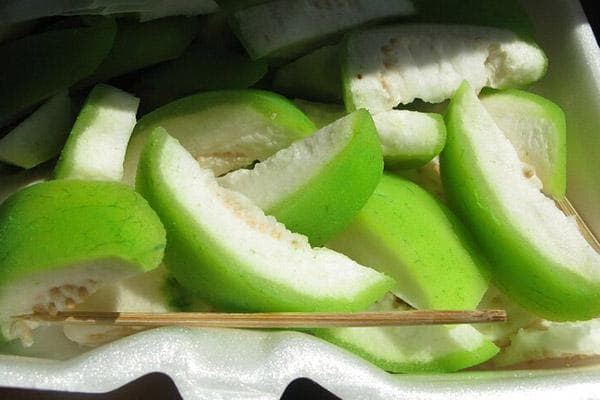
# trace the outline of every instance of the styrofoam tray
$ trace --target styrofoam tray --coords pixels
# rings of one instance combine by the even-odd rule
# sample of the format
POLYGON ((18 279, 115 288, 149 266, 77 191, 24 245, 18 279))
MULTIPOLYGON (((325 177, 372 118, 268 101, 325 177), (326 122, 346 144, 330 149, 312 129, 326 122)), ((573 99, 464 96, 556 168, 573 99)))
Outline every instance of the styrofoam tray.
MULTIPOLYGON (((397 398, 424 399, 451 398, 504 399, 600 399, 600 366, 593 366, 554 370, 534 370, 491 372, 487 371, 432 375, 390 375, 345 351, 311 336, 293 332, 271 332, 207 329, 163 328, 140 333, 63 361, 53 361, 16 356, 0 356, 0 386, 86 392, 108 392, 150 372, 162 372, 171 377, 184 399, 278 399, 292 379, 307 376, 344 399, 386 399, 397 398)), ((536 26, 538 42, 547 53, 550 62, 547 76, 535 86, 534 90, 558 103, 566 111, 568 127, 568 196, 596 234, 600 235, 600 64, 600 51, 578 0, 523 0, 536 26)), ((64 354, 72 354, 73 349, 64 349, 64 354)))

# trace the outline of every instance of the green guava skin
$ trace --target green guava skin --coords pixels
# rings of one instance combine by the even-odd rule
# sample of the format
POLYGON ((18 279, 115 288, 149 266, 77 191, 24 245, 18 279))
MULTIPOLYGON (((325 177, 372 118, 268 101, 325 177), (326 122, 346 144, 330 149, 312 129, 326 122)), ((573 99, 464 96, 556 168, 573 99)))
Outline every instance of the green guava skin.
POLYGON ((144 149, 140 161, 136 181, 136 189, 147 199, 165 224, 168 245, 165 254, 164 263, 181 285, 220 310, 231 311, 356 311, 363 310, 384 295, 393 285, 393 281, 388 278, 383 279, 356 295, 353 301, 312 296, 302 293, 283 284, 275 283, 255 274, 251 275, 242 268, 238 270, 235 266, 243 262, 231 244, 218 243, 204 228, 193 222, 195 217, 177 202, 161 175, 160 162, 161 153, 169 136, 165 129, 159 128, 153 132, 144 149))
MULTIPOLYGON (((489 181, 480 169, 477 159, 486 155, 480 153, 469 140, 467 132, 476 128, 465 125, 463 118, 464 108, 478 100, 467 83, 463 83, 452 99, 446 117, 448 133, 446 146, 441 155, 441 174, 445 193, 453 209, 473 233, 486 253, 493 270, 493 279, 498 287, 514 301, 529 311, 546 319, 559 321, 592 319, 600 314, 600 283, 589 280, 567 269, 529 244, 522 233, 512 226, 504 213, 502 205, 491 188, 498 183, 489 181)), ((480 110, 485 111, 482 105, 480 110)))
POLYGON ((0 99, 0 127, 18 117, 29 108, 93 73, 111 49, 116 33, 116 23, 111 19, 100 17, 89 17, 84 20, 89 22, 88 26, 52 31, 30 36, 11 42, 0 44, 0 57, 3 61, 0 70, 0 92, 7 94, 0 99))
POLYGON ((0 290, 14 280, 34 273, 56 270, 82 263, 90 263, 96 260, 117 259, 133 267, 140 273, 156 268, 161 261, 166 243, 164 228, 157 216, 142 197, 126 185, 120 183, 67 180, 57 180, 35 184, 12 195, 0 207, 0 290))
POLYGON ((304 185, 301 190, 294 193, 269 208, 266 213, 273 216, 290 230, 304 234, 309 238, 311 245, 316 246, 322 245, 347 226, 371 196, 383 173, 383 158, 378 134, 370 114, 365 110, 357 110, 352 125, 353 136, 344 150, 328 163, 324 169, 304 185))
POLYGON ((390 173, 384 173, 372 196, 345 230, 328 243, 328 247, 345 254, 363 265, 369 266, 395 279, 397 283, 392 292, 414 307, 421 309, 452 309, 463 310, 476 308, 487 289, 490 274, 488 264, 469 233, 452 212, 431 195, 415 183, 390 173))
POLYGON ((328 102, 335 102, 341 100, 342 89, 341 85, 342 79, 340 75, 340 62, 339 55, 340 49, 338 45, 331 45, 322 47, 282 67, 276 71, 273 80, 273 89, 288 96, 305 98, 312 100, 328 102))

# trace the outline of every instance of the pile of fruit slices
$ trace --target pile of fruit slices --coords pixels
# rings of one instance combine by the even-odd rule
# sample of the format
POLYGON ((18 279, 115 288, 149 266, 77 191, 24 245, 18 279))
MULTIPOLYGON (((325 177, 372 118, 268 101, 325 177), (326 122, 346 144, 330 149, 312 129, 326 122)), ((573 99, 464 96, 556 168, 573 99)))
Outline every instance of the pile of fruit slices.
MULTIPOLYGON (((49 330, 10 316, 34 312, 52 313, 69 309, 97 311, 358 311, 363 310, 507 308, 510 322, 503 325, 318 329, 308 332, 356 353, 390 372, 450 372, 482 364, 503 366, 531 360, 600 354, 595 316, 600 315, 600 257, 554 202, 566 196, 566 131, 563 111, 549 100, 522 89, 544 76, 548 59, 533 41, 530 23, 514 2, 502 2, 502 14, 494 0, 474 2, 460 18, 439 8, 460 6, 453 0, 433 9, 428 1, 312 2, 281 0, 276 1, 223 1, 218 12, 202 17, 179 16, 217 10, 212 0, 191 9, 179 3, 170 10, 175 16, 139 21, 165 15, 158 2, 148 1, 143 11, 111 4, 92 10, 70 8, 56 1, 31 12, 40 19, 25 25, 12 0, 0 5, 8 18, 0 46, 0 91, 12 94, 0 100, 0 323, 5 351, 43 341, 49 330), (118 18, 81 14, 118 14, 118 18)), ((59 334, 85 347, 98 345, 133 332, 104 326, 85 327, 65 326, 59 334)))

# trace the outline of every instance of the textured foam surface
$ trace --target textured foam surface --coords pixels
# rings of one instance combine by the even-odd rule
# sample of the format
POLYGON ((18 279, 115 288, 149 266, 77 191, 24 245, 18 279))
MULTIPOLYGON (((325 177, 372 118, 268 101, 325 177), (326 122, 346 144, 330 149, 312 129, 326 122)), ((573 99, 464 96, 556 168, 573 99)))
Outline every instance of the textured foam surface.
POLYGON ((150 372, 162 372, 171 377, 185 400, 215 399, 279 399, 286 386, 297 377, 308 377, 343 399, 387 400, 392 398, 431 399, 507 399, 529 399, 533 398, 556 399, 575 399, 594 398, 600 389, 600 368, 522 373, 511 371, 491 373, 474 372, 449 375, 388 375, 348 352, 305 334, 290 332, 266 332, 214 329, 163 328, 144 332, 97 349, 70 360, 61 362, 35 361, 24 358, 5 358, 0 361, 0 386, 29 387, 44 389, 93 392, 108 392, 150 372))

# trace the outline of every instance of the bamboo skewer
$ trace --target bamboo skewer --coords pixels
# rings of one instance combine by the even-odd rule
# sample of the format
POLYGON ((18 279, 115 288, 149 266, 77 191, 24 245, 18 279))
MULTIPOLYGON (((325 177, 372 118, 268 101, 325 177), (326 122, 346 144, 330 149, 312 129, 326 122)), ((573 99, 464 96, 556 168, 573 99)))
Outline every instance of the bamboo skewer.
POLYGON ((409 311, 342 313, 199 313, 183 312, 161 313, 125 312, 103 312, 71 311, 59 312, 55 315, 45 314, 28 314, 15 316, 12 318, 21 321, 44 322, 80 325, 102 325, 148 327, 172 326, 234 328, 302 328, 345 327, 428 325, 486 323, 493 322, 503 322, 508 319, 505 310, 439 311, 410 310, 409 311))

